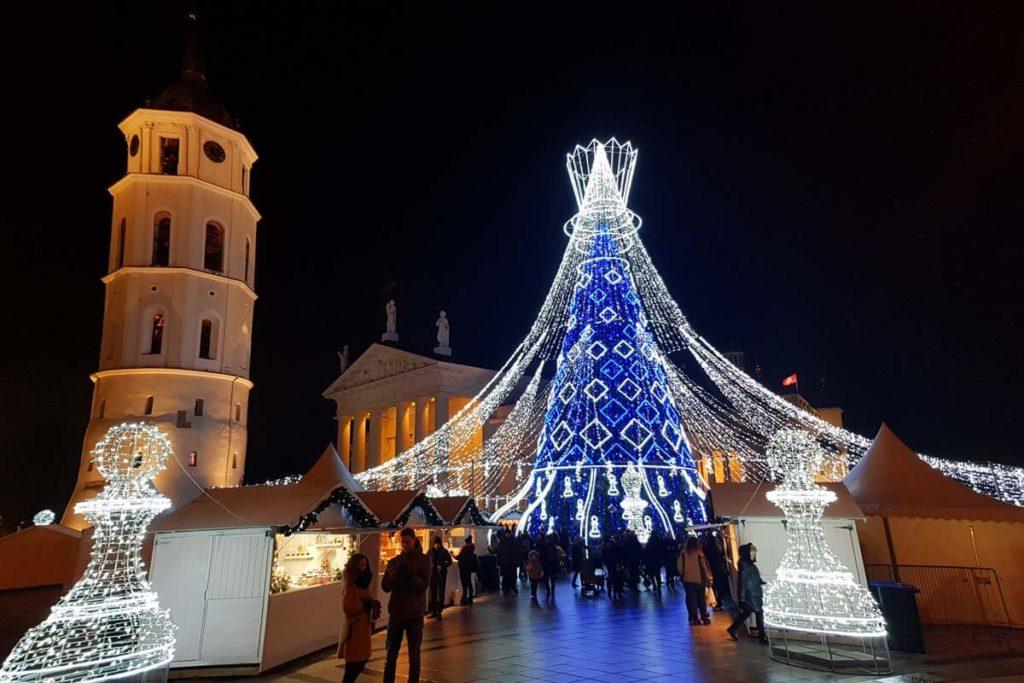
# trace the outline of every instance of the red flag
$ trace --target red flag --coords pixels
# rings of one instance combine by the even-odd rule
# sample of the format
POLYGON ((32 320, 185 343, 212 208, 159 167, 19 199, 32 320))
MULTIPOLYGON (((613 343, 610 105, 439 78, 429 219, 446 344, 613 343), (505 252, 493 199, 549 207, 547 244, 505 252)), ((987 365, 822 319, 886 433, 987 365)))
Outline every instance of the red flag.
POLYGON ((796 385, 798 382, 798 377, 796 372, 787 377, 782 380, 782 386, 784 387, 796 385))

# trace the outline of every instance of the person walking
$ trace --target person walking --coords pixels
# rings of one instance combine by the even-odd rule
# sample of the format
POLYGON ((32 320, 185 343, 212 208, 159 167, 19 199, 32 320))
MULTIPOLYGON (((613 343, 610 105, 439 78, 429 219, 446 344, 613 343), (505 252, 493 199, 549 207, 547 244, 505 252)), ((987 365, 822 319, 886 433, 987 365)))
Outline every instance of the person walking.
POLYGON ((604 565, 608 584, 608 592, 609 598, 614 599, 620 598, 622 594, 621 561, 621 554, 619 546, 614 535, 605 538, 602 549, 602 561, 604 565))
POLYGON ((478 571, 479 564, 475 551, 475 546, 471 535, 466 535, 464 544, 460 549, 457 558, 458 567, 462 591, 461 605, 473 604, 474 591, 473 586, 473 573, 478 571))
POLYGON ((386 634, 386 658, 383 679, 384 683, 395 683, 397 660, 401 647, 403 636, 407 639, 409 669, 406 681, 418 683, 420 671, 420 651, 422 642, 426 593, 431 573, 430 560, 424 552, 413 530, 407 527, 400 531, 401 553, 387 562, 381 584, 382 591, 392 594, 388 603, 389 621, 386 634))
POLYGON ((501 587, 504 595, 508 595, 513 592, 518 593, 517 583, 517 568, 519 557, 519 548, 515 539, 508 532, 503 532, 498 544, 496 555, 501 574, 501 587))
POLYGON ((726 608, 728 603, 732 603, 732 598, 729 577, 728 561, 723 548, 721 535, 713 531, 706 535, 703 546, 703 550, 708 562, 713 580, 712 587, 716 604, 715 610, 720 611, 726 608))
POLYGON ((362 554, 354 554, 348 560, 343 571, 344 586, 343 607, 346 628, 339 641, 337 657, 345 660, 343 683, 354 683, 365 667, 371 655, 371 638, 374 620, 380 616, 380 602, 373 598, 369 592, 372 575, 367 556, 362 554))
POLYGON ((430 552, 431 570, 429 587, 430 591, 428 611, 433 616, 441 620, 446 601, 446 588, 448 568, 453 564, 450 552, 443 545, 441 537, 437 536, 432 540, 432 548, 430 552))
POLYGON ((554 599, 555 581, 559 572, 560 562, 559 554, 560 549, 557 543, 557 537, 553 534, 549 534, 544 539, 543 545, 540 551, 540 557, 544 572, 544 584, 547 590, 547 595, 550 599, 554 599))
POLYGON ((626 579, 627 585, 635 591, 639 593, 640 575, 640 569, 642 564, 643 554, 642 547, 636 534, 632 530, 627 530, 623 542, 623 560, 626 570, 626 579))
POLYGON ((530 582, 531 596, 532 600, 537 600, 537 586, 544 577, 544 571, 538 550, 531 550, 528 556, 528 560, 526 564, 526 571, 530 582))
POLYGON ((586 549, 581 536, 574 536, 569 547, 570 562, 572 571, 572 580, 571 584, 573 588, 577 588, 577 583, 582 568, 582 564, 586 554, 586 549))
POLYGON ((756 558, 757 548, 751 543, 739 546, 739 564, 737 585, 739 612, 726 631, 732 640, 737 640, 736 632, 745 621, 753 614, 761 643, 768 643, 764 625, 763 604, 763 588, 764 582, 756 565, 756 558))
POLYGON ((649 539, 644 549, 644 570, 646 577, 645 583, 649 582, 651 590, 660 592, 662 585, 661 571, 663 550, 663 542, 659 531, 654 531, 649 539))
POLYGON ((519 552, 520 556, 519 560, 520 574, 520 578, 525 581, 528 577, 525 568, 529 558, 529 554, 532 549, 532 544, 528 534, 524 533, 518 536, 519 552))
POLYGON ((663 540, 662 557, 662 562, 665 574, 665 582, 668 589, 673 592, 676 592, 675 581, 677 574, 676 561, 679 548, 678 542, 675 538, 669 537, 663 540))
POLYGON ((677 571, 682 580, 685 593, 688 616, 690 625, 705 624, 711 624, 707 614, 706 597, 706 589, 712 582, 710 569, 700 548, 697 536, 689 536, 686 541, 684 547, 679 553, 677 561, 677 571))

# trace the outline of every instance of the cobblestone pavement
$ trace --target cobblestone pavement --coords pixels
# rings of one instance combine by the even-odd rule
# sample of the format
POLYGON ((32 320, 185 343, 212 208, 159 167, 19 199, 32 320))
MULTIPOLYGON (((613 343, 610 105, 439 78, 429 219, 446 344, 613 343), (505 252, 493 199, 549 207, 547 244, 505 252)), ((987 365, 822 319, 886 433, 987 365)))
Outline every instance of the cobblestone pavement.
MULTIPOLYGON (((852 682, 874 680, 929 683, 941 681, 1024 681, 1024 636, 1010 632, 1010 646, 1001 637, 978 637, 978 631, 945 633, 946 643, 929 656, 895 654, 893 675, 879 678, 829 675, 773 662, 768 656, 766 647, 747 637, 734 644, 723 631, 730 621, 725 613, 715 613, 712 626, 688 626, 682 592, 655 594, 645 591, 612 604, 606 597, 582 599, 566 582, 558 585, 555 601, 531 602, 527 589, 517 596, 487 595, 470 608, 448 608, 441 622, 427 621, 422 652, 421 680, 438 682, 497 681, 504 683, 533 681, 625 683, 629 681, 719 681, 723 683, 757 681, 777 682, 839 680, 852 682)), ((262 675, 261 680, 311 683, 340 681, 344 665, 327 649, 262 675)), ((372 681, 381 678, 384 661, 384 634, 376 634, 372 658, 360 680, 372 681)), ((407 672, 404 650, 398 666, 401 674, 407 672)))

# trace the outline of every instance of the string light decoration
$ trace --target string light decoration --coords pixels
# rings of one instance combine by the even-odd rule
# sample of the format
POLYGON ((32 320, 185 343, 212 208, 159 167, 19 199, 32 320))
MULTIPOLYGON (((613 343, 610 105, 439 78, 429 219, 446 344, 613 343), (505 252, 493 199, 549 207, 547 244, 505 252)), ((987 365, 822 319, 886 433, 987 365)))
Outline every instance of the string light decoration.
POLYGON ((777 629, 856 638, 885 638, 885 624, 877 605, 867 589, 856 582, 852 574, 835 555, 824 536, 822 518, 824 509, 836 499, 836 493, 814 483, 814 474, 818 472, 825 454, 813 436, 802 429, 781 429, 773 436, 767 448, 767 457, 774 477, 782 483, 765 496, 785 513, 787 546, 774 580, 769 583, 765 592, 764 615, 766 626, 777 629))
POLYGON ((100 681, 137 675, 166 665, 174 658, 174 628, 167 610, 161 609, 146 577, 141 551, 146 530, 153 517, 170 506, 170 501, 156 491, 151 482, 172 454, 170 440, 157 428, 148 424, 128 422, 111 427, 92 451, 94 465, 108 483, 96 497, 76 504, 75 511, 94 525, 91 559, 81 579, 58 601, 45 621, 24 634, 0 669, 0 681, 52 681, 58 683, 100 681))
MULTIPOLYGON (((613 138, 603 143, 596 140, 566 156, 573 190, 581 210, 562 227, 569 238, 559 268, 532 326, 493 379, 441 428, 392 460, 355 476, 368 490, 423 489, 432 484, 442 491, 464 490, 504 513, 526 501, 526 486, 547 475, 532 471, 541 442, 553 434, 547 421, 555 393, 539 374, 546 363, 566 367, 564 340, 602 333, 603 322, 581 323, 580 285, 583 280, 609 294, 614 305, 585 304, 599 317, 607 305, 616 316, 623 313, 614 291, 631 290, 637 302, 633 304, 648 344, 633 344, 634 352, 660 368, 659 384, 668 397, 664 403, 683 418, 678 425, 690 457, 703 465, 704 477, 724 477, 733 481, 765 481, 771 474, 764 454, 769 439, 781 428, 801 428, 813 434, 825 452, 819 476, 839 481, 871 445, 868 439, 828 423, 764 387, 731 362, 695 330, 669 292, 639 236, 640 218, 626 207, 637 157, 636 149, 613 138), (513 404, 505 424, 480 447, 479 431, 500 405, 513 404), (602 197, 595 196, 586 212, 583 208, 592 179, 602 176, 602 197), (668 360, 669 353, 685 352, 695 361, 687 371, 668 360), (611 273, 612 267, 623 281, 614 283, 593 279, 611 273), (517 389, 532 370, 533 378, 528 389, 516 398, 517 389), (706 389, 687 373, 700 372, 711 384, 706 389)), ((1024 468, 988 463, 968 463, 920 455, 929 465, 980 493, 1015 505, 1024 505, 1024 468)), ((584 457, 558 465, 580 473, 575 490, 583 496, 595 474, 587 468, 584 457)), ((600 493, 619 477, 611 471, 595 488, 600 493)), ((616 397, 618 387, 597 376, 607 387, 608 397, 616 397)), ((614 358, 614 348, 602 341, 607 359, 614 358)), ((688 465, 680 470, 682 479, 694 477, 688 465)), ((671 500, 674 483, 668 476, 669 494, 664 500, 671 500)), ((560 512, 560 519, 575 519, 575 507, 570 515, 560 512)), ((644 462, 645 478, 652 462, 644 462)), ((652 515, 657 528, 661 514, 652 515)), ((555 496, 564 491, 560 481, 555 496)), ((575 387, 581 393, 589 384, 575 387)), ((652 391, 647 383, 640 390, 652 391)))
POLYGON ((52 524, 55 520, 55 513, 51 510, 47 509, 43 509, 36 514, 33 518, 33 524, 36 526, 43 526, 52 524))

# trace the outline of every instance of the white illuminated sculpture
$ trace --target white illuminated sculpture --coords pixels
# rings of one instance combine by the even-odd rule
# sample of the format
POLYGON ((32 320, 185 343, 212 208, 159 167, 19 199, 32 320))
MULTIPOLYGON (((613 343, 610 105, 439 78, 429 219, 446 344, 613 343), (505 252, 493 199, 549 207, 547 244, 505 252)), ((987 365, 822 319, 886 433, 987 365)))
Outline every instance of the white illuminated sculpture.
POLYGON ((122 423, 111 428, 93 450, 94 465, 108 483, 96 497, 76 504, 75 510, 94 525, 91 559, 81 579, 60 599, 44 622, 26 632, 0 669, 0 681, 51 681, 59 683, 97 681, 135 676, 166 666, 173 657, 175 638, 169 613, 158 606, 157 597, 146 578, 141 552, 145 532, 152 518, 170 505, 170 501, 156 491, 151 482, 172 453, 169 440, 158 428, 140 423, 122 423))
POLYGON ((51 510, 47 509, 43 509, 36 514, 33 518, 33 524, 36 526, 43 526, 52 524, 55 520, 55 513, 51 510))
POLYGON ((802 429, 780 429, 770 440, 766 455, 774 477, 782 483, 766 494, 766 498, 785 512, 787 546, 775 579, 768 584, 764 600, 764 623, 770 628, 802 632, 859 638, 876 638, 886 636, 885 623, 874 600, 866 588, 856 582, 852 574, 835 555, 824 537, 822 518, 824 509, 838 497, 833 491, 815 484, 814 473, 818 471, 825 454, 812 435, 802 429))

